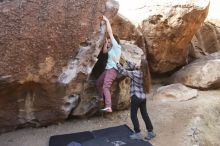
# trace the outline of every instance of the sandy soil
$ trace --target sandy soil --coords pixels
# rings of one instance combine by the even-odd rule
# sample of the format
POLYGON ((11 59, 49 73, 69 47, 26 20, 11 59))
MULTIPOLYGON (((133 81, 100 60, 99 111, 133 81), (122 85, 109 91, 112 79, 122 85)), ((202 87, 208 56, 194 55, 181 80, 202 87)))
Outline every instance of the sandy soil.
MULTIPOLYGON (((165 102, 157 101, 151 98, 148 101, 148 111, 153 123, 157 137, 150 142, 155 146, 195 146, 199 143, 197 140, 195 144, 195 137, 193 129, 193 126, 195 126, 195 119, 199 116, 204 115, 201 107, 211 105, 220 102, 220 90, 216 91, 199 91, 199 96, 196 98, 188 101, 178 102, 165 102)), ((100 129, 123 124, 126 124, 132 128, 132 124, 130 120, 130 115, 129 110, 124 110, 126 111, 115 112, 111 114, 85 119, 75 119, 67 121, 61 124, 51 126, 42 128, 34 128, 22 129, 12 132, 7 133, 0 135, 0 146, 48 146, 48 142, 51 135, 64 134, 84 131, 89 130, 93 130, 100 129)), ((139 117, 143 136, 144 136, 146 132, 144 124, 139 113, 139 117)))

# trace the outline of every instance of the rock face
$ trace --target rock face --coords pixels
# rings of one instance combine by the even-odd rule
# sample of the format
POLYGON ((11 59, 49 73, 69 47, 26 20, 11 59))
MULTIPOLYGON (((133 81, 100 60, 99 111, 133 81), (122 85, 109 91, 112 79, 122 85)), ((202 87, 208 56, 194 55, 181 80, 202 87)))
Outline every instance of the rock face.
POLYGON ((2 132, 25 126, 40 126, 66 119, 72 110, 77 106, 81 99, 86 98, 84 88, 84 83, 90 80, 90 75, 94 66, 97 61, 97 57, 102 46, 106 30, 105 25, 101 24, 102 15, 105 14, 111 19, 116 15, 119 5, 115 1, 83 0, 71 1, 59 0, 47 1, 43 0, 23 1, 16 0, 8 1, 0 1, 0 48, 1 52, 0 69, 0 132, 2 132))
POLYGON ((190 57, 195 58, 200 58, 203 56, 216 52, 220 50, 220 24, 219 26, 214 24, 210 22, 205 22, 197 32, 194 36, 191 42, 192 46, 190 53, 189 52, 190 57))
POLYGON ((196 60, 190 64, 184 67, 180 70, 171 76, 170 82, 173 83, 181 83, 187 86, 188 86, 196 88, 205 89, 220 88, 220 73, 218 70, 220 67, 220 52, 216 52, 216 53, 211 54, 200 59, 196 60))
POLYGON ((179 83, 175 84, 173 84, 161 87, 157 89, 157 91, 156 95, 154 95, 153 99, 158 99, 164 102, 167 101, 183 101, 191 99, 197 96, 198 94, 197 90, 196 89, 192 89, 183 85, 179 83))

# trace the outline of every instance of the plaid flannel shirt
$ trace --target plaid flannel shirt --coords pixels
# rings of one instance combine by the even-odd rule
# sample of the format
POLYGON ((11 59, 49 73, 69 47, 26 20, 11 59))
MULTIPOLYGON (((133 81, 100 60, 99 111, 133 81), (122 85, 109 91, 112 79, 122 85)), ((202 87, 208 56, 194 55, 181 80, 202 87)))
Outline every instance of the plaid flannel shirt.
POLYGON ((127 65, 128 65, 126 69, 122 67, 119 63, 117 63, 118 71, 121 74, 130 78, 131 79, 130 88, 130 92, 131 98, 134 94, 135 95, 139 98, 141 99, 145 99, 146 98, 146 94, 144 93, 143 86, 143 73, 139 70, 128 71, 130 70, 128 69, 134 69, 136 68, 134 63, 128 62, 127 61, 127 65))

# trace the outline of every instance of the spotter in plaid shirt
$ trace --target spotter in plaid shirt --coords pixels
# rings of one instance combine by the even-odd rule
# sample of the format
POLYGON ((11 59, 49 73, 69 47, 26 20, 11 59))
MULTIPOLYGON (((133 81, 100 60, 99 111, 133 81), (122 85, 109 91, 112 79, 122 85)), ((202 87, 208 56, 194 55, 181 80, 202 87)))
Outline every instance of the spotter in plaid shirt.
POLYGON ((145 99, 146 98, 146 94, 144 93, 143 86, 143 74, 140 70, 134 69, 136 68, 135 64, 128 61, 127 60, 128 68, 126 69, 124 68, 118 63, 117 62, 118 72, 121 74, 130 78, 131 78, 130 89, 130 96, 136 95, 137 97, 141 99, 145 99), (131 69, 132 71, 129 70, 131 69))

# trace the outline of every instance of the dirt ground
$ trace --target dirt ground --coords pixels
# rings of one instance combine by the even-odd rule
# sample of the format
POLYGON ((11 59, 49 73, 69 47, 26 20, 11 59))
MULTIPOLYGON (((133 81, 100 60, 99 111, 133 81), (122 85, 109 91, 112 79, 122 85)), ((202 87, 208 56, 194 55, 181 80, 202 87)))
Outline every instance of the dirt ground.
MULTIPOLYGON (((199 126, 197 118, 206 116, 203 107, 208 107, 220 102, 220 90, 214 90, 212 91, 199 91, 199 96, 196 98, 191 100, 179 102, 163 102, 155 100, 151 98, 149 99, 147 104, 148 108, 148 112, 152 120, 156 134, 157 134, 156 138, 150 142, 155 146, 201 146, 201 142, 198 140, 200 135, 195 130, 201 128, 200 133, 203 129, 199 126)), ((55 125, 50 126, 42 128, 30 128, 22 129, 12 132, 7 133, 0 135, 0 146, 48 146, 50 136, 60 134, 64 134, 84 131, 89 130, 94 130, 99 129, 126 124, 133 129, 130 119, 130 114, 129 110, 124 110, 126 111, 114 112, 107 115, 94 117, 86 119, 75 119, 67 121, 61 124, 55 125)), ((146 132, 144 124, 139 114, 139 119, 142 131, 143 136, 145 136, 146 132)), ((215 137, 220 137, 220 132, 215 132, 219 135, 215 137)), ((214 146, 220 146, 220 141, 219 143, 214 146)), ((219 119, 216 121, 220 121, 219 119)))

